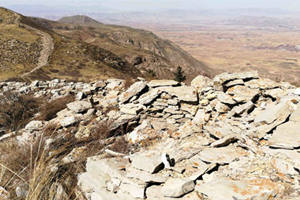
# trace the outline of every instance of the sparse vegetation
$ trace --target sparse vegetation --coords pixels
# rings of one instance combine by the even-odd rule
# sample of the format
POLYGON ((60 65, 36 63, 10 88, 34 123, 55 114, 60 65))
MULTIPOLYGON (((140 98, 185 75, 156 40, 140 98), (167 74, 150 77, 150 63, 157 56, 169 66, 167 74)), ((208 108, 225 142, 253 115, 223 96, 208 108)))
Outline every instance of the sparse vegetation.
POLYGON ((8 130, 15 131, 19 130, 19 129, 24 127, 34 116, 39 110, 39 108, 41 104, 41 99, 32 97, 33 96, 27 95, 21 95, 14 93, 9 92, 5 92, 1 98, 0 101, 0 126, 1 126, 8 130))
POLYGON ((40 115, 38 118, 39 120, 43 120, 48 121, 56 117, 56 113, 66 108, 66 105, 71 102, 75 100, 75 97, 72 95, 67 95, 67 96, 59 98, 49 102, 44 103, 42 107, 41 105, 40 111, 40 115))
POLYGON ((178 65, 177 70, 174 74, 175 78, 173 79, 179 82, 182 82, 186 80, 186 76, 184 74, 184 72, 183 72, 181 67, 179 66, 178 65))

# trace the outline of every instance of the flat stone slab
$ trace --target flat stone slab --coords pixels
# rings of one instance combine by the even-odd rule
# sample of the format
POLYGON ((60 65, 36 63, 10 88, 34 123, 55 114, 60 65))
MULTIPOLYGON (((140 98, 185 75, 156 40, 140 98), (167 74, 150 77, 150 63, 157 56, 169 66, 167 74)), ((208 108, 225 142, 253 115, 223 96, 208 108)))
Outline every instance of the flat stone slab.
MULTIPOLYGON (((137 169, 141 170, 151 173, 157 172, 156 171, 163 163, 161 159, 161 155, 159 153, 161 152, 157 152, 147 151, 149 152, 140 153, 136 153, 130 157, 130 158, 132 162, 132 166, 136 168, 137 169)), ((163 166, 162 167, 163 169, 163 166)))
POLYGON ((278 104, 269 104, 264 111, 263 111, 257 115, 254 122, 256 123, 265 124, 270 124, 274 122, 279 120, 281 123, 285 121, 292 111, 291 106, 290 108, 289 102, 290 101, 287 100, 283 101, 278 104))
POLYGON ((216 180, 203 184, 197 184, 195 190, 208 196, 209 200, 243 200, 250 199, 269 200, 271 196, 275 196, 277 191, 278 191, 280 186, 268 179, 262 179, 264 178, 259 179, 245 180, 237 181, 224 178, 220 179, 216 180))
POLYGON ((222 92, 220 92, 217 96, 217 98, 221 103, 228 104, 232 105, 237 103, 237 102, 233 100, 231 96, 222 92))
POLYGON ((140 98, 138 100, 139 103, 144 105, 148 105, 152 103, 162 92, 161 90, 154 88, 156 89, 152 89, 148 92, 140 96, 140 98))
POLYGON ((167 93, 174 96, 177 96, 180 101, 193 103, 197 103, 198 101, 198 96, 196 90, 192 87, 184 86, 180 86, 182 87, 162 87, 159 89, 167 93))
POLYGON ((180 84, 177 81, 173 80, 152 80, 146 84, 150 87, 155 88, 153 87, 157 87, 172 86, 176 86, 180 84))
POLYGON ((207 77, 200 75, 198 75, 198 76, 194 78, 191 82, 191 86, 195 88, 199 91, 203 89, 204 88, 209 87, 207 86, 212 85, 212 80, 207 77))
POLYGON ((279 148, 288 149, 292 149, 300 147, 300 132, 299 134, 300 126, 300 122, 294 122, 290 121, 277 127, 269 141, 269 146, 279 148))
POLYGON ((132 85, 124 92, 120 95, 119 99, 121 103, 125 103, 131 99, 132 97, 137 95, 147 87, 147 84, 143 81, 139 81, 141 82, 137 82, 132 85))
POLYGON ((164 186, 162 188, 162 193, 165 197, 169 197, 176 198, 181 197, 186 194, 194 190, 195 184, 193 180, 176 178, 172 178, 168 179, 164 186))
POLYGON ((229 146, 217 148, 207 148, 200 152, 199 155, 200 159, 206 162, 212 163, 227 164, 240 157, 242 157, 248 155, 248 152, 247 152, 241 148, 233 147, 235 146, 231 145, 229 146))
POLYGON ((257 89, 251 89, 247 87, 238 85, 239 86, 235 86, 228 89, 226 93, 230 95, 233 95, 233 99, 237 102, 248 102, 252 100, 258 95, 260 94, 260 91, 257 89))
POLYGON ((90 102, 84 101, 76 101, 72 102, 68 104, 67 105, 68 108, 72 111, 76 113, 80 113, 85 111, 91 108, 92 108, 92 106, 90 102))
POLYGON ((300 105, 298 105, 297 109, 292 113, 290 117, 290 121, 299 122, 300 122, 300 105))

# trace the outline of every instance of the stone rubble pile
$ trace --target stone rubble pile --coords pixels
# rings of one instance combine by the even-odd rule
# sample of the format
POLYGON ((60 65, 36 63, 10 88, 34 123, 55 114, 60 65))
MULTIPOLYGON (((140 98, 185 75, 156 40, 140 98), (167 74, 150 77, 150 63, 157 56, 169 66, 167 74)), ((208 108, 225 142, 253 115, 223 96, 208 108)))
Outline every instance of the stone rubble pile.
MULTIPOLYGON (((244 200, 248 199, 263 200, 279 199, 294 200, 300 199, 300 98, 299 89, 287 83, 278 83, 268 79, 261 79, 256 72, 245 72, 243 73, 223 73, 212 79, 202 76, 198 76, 192 81, 190 86, 170 80, 153 80, 148 82, 141 79, 125 89, 125 81, 113 79, 91 83, 68 83, 61 80, 45 81, 36 81, 31 84, 11 82, 5 83, 0 83, 0 92, 9 91, 17 91, 24 94, 33 92, 35 96, 45 96, 51 94, 51 100, 70 93, 76 94, 76 101, 68 104, 67 108, 57 113, 57 117, 49 122, 33 121, 26 126, 19 140, 25 141, 33 135, 40 133, 42 127, 49 123, 55 123, 64 128, 80 123, 78 132, 74 134, 77 139, 90 137, 89 125, 85 125, 81 122, 90 120, 94 116, 98 122, 112 121, 112 130, 117 130, 126 125, 127 129, 121 133, 126 134, 127 141, 140 148, 127 155, 111 152, 109 157, 95 156, 87 159, 86 171, 78 176, 78 184, 88 200, 96 200, 109 199, 122 200, 147 199, 154 200, 173 199, 244 200)), ((73 163, 72 159, 64 159, 73 163)))

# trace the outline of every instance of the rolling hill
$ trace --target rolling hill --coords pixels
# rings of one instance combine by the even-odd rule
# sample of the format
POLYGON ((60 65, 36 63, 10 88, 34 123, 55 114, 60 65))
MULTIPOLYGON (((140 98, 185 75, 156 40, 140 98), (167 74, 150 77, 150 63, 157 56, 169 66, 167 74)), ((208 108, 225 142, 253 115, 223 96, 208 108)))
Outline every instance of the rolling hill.
POLYGON ((96 21, 86 16, 77 16, 65 17, 58 21, 52 21, 39 18, 27 17, 4 8, 0 8, 0 58, 0 80, 21 78, 27 80, 61 78, 75 80, 87 80, 103 78, 135 78, 139 76, 149 79, 154 78, 172 78, 178 66, 182 67, 189 80, 198 74, 211 75, 210 69, 177 46, 169 41, 161 39, 149 31, 140 30, 122 26, 106 25, 96 21))

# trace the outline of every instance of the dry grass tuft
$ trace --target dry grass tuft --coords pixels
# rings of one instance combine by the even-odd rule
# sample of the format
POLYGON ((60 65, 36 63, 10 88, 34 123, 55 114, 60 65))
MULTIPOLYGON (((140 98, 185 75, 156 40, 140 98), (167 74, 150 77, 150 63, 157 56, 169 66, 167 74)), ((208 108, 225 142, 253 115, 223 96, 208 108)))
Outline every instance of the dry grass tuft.
POLYGON ((67 95, 69 96, 62 97, 47 103, 42 106, 40 110, 40 116, 37 118, 40 120, 44 120, 48 121, 56 117, 56 113, 66 108, 66 105, 71 102, 75 100, 75 97, 72 95, 67 95))
POLYGON ((41 99, 33 97, 29 95, 25 96, 26 95, 19 95, 15 93, 7 92, 0 97, 0 128, 1 126, 8 130, 15 131, 19 130, 19 129, 24 127, 30 120, 39 110, 39 108, 41 104, 41 99))

